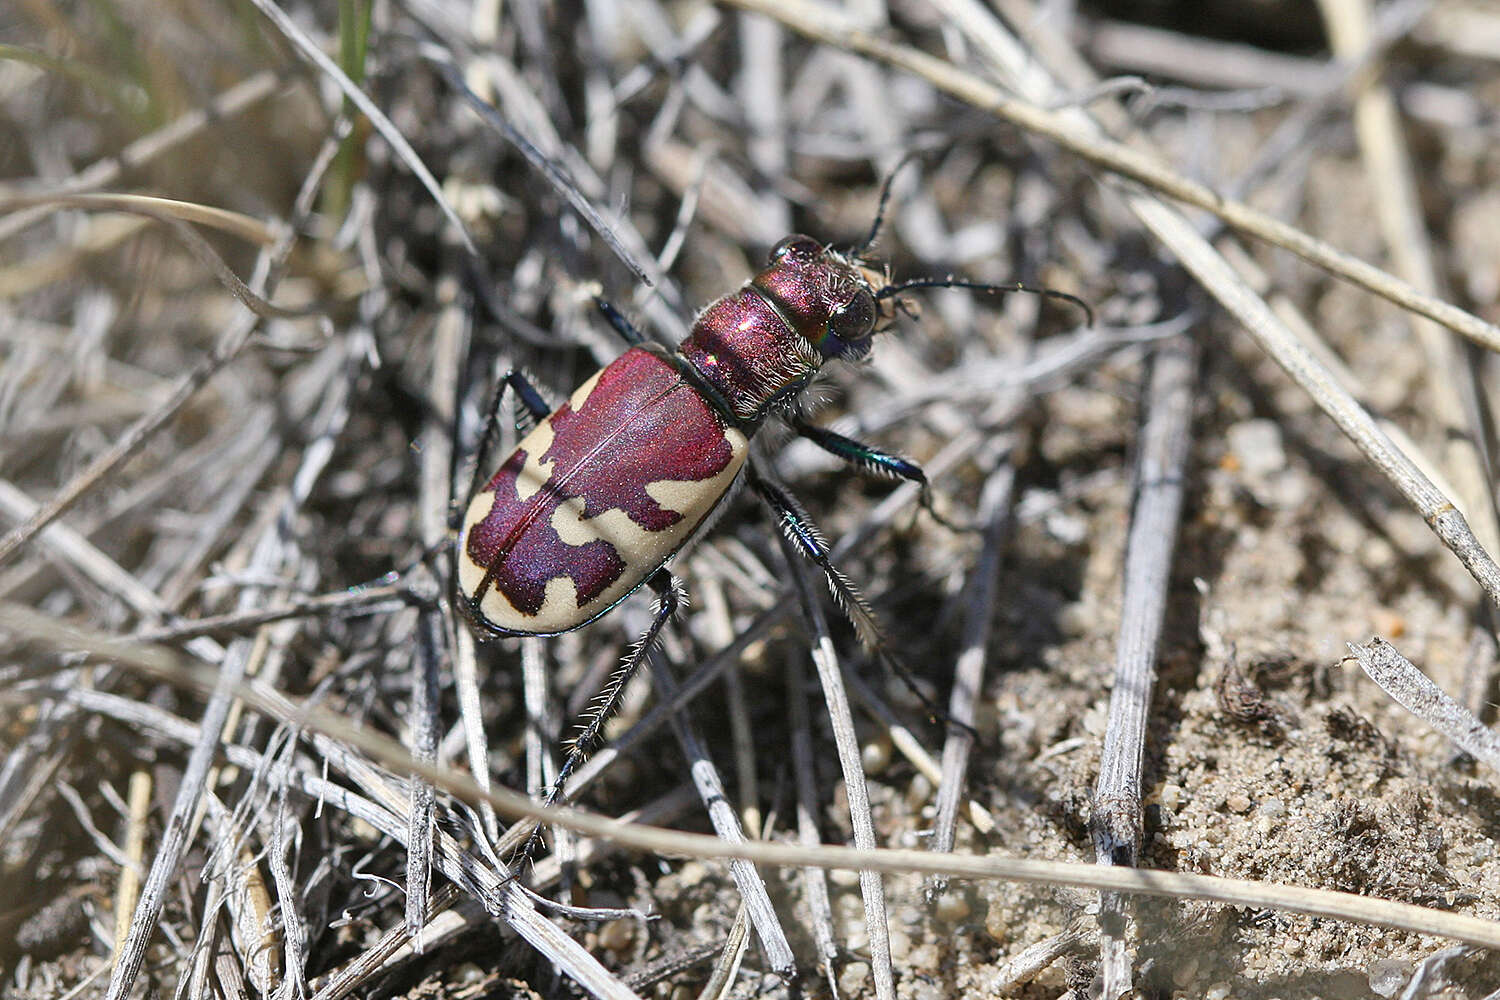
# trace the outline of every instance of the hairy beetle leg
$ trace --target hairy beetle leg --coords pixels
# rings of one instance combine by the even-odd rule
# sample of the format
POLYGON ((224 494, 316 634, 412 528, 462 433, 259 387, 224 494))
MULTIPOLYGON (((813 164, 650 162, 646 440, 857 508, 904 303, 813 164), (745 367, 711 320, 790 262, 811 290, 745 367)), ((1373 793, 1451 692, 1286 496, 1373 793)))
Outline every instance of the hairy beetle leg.
POLYGON ((796 500, 782 487, 760 475, 753 466, 747 466, 747 483, 771 510, 778 527, 801 555, 821 570, 840 610, 853 627, 862 644, 873 650, 883 645, 883 635, 872 611, 847 577, 832 564, 822 535, 796 500))
POLYGON ((758 474, 752 466, 746 469, 749 485, 771 509, 780 528, 801 555, 819 567, 842 613, 854 628, 861 641, 912 693, 922 705, 932 720, 944 725, 957 727, 978 738, 972 727, 954 719, 923 691, 908 666, 893 653, 885 641, 874 613, 846 577, 832 563, 820 533, 793 497, 781 487, 758 474))
MULTIPOLYGON (((565 759, 543 801, 548 807, 561 801, 566 784, 574 772, 591 756, 601 741, 605 725, 618 708, 626 686, 657 644, 661 631, 676 613, 683 602, 681 589, 669 570, 661 568, 648 579, 647 584, 657 596, 657 608, 650 624, 586 712, 578 735, 570 741, 565 759)), ((532 859, 541 842, 543 824, 538 823, 512 863, 513 871, 518 871, 532 859)))

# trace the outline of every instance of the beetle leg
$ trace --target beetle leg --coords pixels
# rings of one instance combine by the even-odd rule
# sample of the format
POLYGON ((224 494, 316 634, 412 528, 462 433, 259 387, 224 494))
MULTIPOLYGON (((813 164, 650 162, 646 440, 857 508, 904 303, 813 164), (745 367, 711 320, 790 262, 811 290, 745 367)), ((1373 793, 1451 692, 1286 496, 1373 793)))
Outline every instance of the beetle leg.
POLYGON ((926 488, 928 480, 920 466, 899 456, 884 452, 873 446, 811 423, 798 413, 790 422, 796 433, 838 458, 861 469, 914 482, 926 488))
POLYGON ((976 530, 971 526, 961 525, 950 520, 938 512, 933 504, 933 493, 926 475, 920 466, 909 460, 811 423, 801 414, 791 417, 791 425, 798 435, 805 438, 836 457, 860 469, 917 483, 920 488, 919 503, 936 521, 951 530, 962 532, 976 530))
MULTIPOLYGON (((476 494, 484 484, 484 477, 490 473, 490 457, 499 438, 501 404, 505 388, 509 385, 514 391, 519 403, 533 423, 538 423, 550 415, 552 408, 521 370, 512 368, 496 382, 487 403, 486 422, 477 447, 470 486, 464 498, 455 497, 450 504, 449 527, 456 532, 460 526, 463 500, 476 494)), ((517 425, 519 429, 526 429, 526 425, 518 415, 517 425)))
POLYGON ((760 475, 752 465, 747 465, 746 473, 749 485, 771 509, 777 525, 800 554, 823 572, 828 586, 841 610, 856 632, 862 644, 871 649, 879 649, 883 640, 881 631, 872 611, 844 574, 833 565, 821 534, 797 501, 783 488, 760 475))
POLYGON ((638 329, 615 307, 611 303, 599 296, 595 296, 595 302, 598 308, 618 334, 631 346, 641 346, 647 342, 647 337, 638 329))
MULTIPOLYGON (((661 631, 681 606, 683 596, 678 584, 668 569, 662 567, 648 579, 647 584, 657 596, 657 608, 651 623, 597 696, 585 714, 578 735, 569 742, 565 759, 544 800, 544 805, 551 806, 561 800, 566 783, 575 771, 593 754, 601 740, 605 725, 618 708, 626 686, 657 644, 661 631)), ((529 862, 541 842, 542 825, 538 824, 518 854, 516 869, 529 862)))
MULTIPOLYGON (((512 367, 497 384, 489 418, 498 429, 499 402, 505 386, 510 386, 516 394, 519 404, 527 412, 531 426, 549 417, 553 408, 548 404, 523 371, 512 367)), ((527 422, 520 419, 518 414, 517 425, 518 429, 529 429, 527 422)), ((493 445, 493 439, 488 444, 493 445)))
POLYGON ((890 669, 916 697, 934 720, 963 728, 972 735, 977 735, 972 727, 955 720, 932 701, 916 682, 910 670, 895 654, 884 640, 877 619, 862 597, 844 575, 832 563, 820 533, 794 498, 781 487, 758 474, 753 466, 747 466, 748 483, 773 511, 778 525, 797 552, 821 569, 840 609, 854 628, 862 643, 890 669))

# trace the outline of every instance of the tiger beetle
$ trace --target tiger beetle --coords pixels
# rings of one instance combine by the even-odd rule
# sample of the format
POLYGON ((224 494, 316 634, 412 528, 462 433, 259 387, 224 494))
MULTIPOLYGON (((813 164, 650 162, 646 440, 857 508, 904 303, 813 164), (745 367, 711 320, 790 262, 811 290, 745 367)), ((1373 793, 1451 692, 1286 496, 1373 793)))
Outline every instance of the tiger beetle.
MULTIPOLYGON (((600 298, 597 307, 630 347, 553 410, 520 371, 512 369, 497 383, 457 544, 457 604, 476 629, 489 637, 560 635, 601 617, 645 584, 658 598, 652 621, 588 712, 544 801, 555 803, 570 776, 591 754, 628 684, 683 600, 667 564, 708 520, 741 478, 767 505, 797 552, 817 566, 862 641, 878 649, 879 633, 870 610, 831 560, 822 537, 792 496, 748 464, 749 441, 770 417, 782 418, 799 435, 855 467, 920 484, 924 507, 932 511, 926 476, 917 464, 808 422, 801 405, 803 395, 824 365, 866 357, 874 334, 888 327, 905 304, 898 296, 911 288, 959 287, 997 293, 1027 291, 1088 305, 1064 293, 1018 285, 986 285, 949 278, 894 282, 859 256, 876 240, 890 182, 868 240, 846 253, 799 234, 786 237, 772 250, 767 266, 744 286, 706 307, 676 351, 651 344, 618 310, 600 298), (499 398, 509 385, 536 424, 481 489, 484 468, 499 431, 499 398)), ((535 832, 520 854, 523 864, 537 845, 535 832)))

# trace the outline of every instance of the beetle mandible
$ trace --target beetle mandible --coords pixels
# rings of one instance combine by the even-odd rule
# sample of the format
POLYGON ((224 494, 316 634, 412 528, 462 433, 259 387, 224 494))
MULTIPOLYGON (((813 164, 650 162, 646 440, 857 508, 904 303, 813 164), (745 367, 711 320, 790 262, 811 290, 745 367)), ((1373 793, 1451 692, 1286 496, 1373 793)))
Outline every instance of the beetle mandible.
POLYGON ((772 250, 767 266, 741 288, 706 307, 676 351, 654 346, 606 301, 598 300, 600 310, 631 347, 579 387, 564 404, 552 410, 522 374, 513 368, 497 387, 457 545, 457 603, 476 629, 490 636, 549 636, 571 631, 599 618, 644 584, 658 596, 653 621, 595 701, 544 801, 550 805, 599 740, 620 695, 681 603, 680 591, 666 565, 703 525, 741 477, 768 505, 797 551, 820 568, 843 611, 867 644, 879 642, 875 620, 855 590, 832 564, 821 536, 788 492, 756 472, 748 457, 750 440, 769 417, 781 417, 800 435, 848 463, 922 485, 924 506, 931 509, 926 477, 917 464, 808 422, 798 403, 824 364, 866 357, 874 335, 895 320, 902 290, 921 287, 961 287, 993 292, 1028 291, 1086 304, 1064 293, 1018 285, 987 285, 950 278, 894 282, 859 257, 880 229, 879 212, 869 239, 858 249, 843 253, 801 234, 787 237, 772 250), (498 426, 498 396, 508 384, 537 423, 482 488, 477 488, 498 426))

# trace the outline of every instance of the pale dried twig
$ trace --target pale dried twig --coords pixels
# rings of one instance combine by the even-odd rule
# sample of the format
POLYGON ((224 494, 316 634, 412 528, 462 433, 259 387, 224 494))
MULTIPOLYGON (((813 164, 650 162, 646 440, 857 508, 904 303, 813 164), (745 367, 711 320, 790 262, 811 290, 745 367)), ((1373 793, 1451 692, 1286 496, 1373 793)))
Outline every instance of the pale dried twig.
MULTIPOLYGON (((810 587, 802 558, 789 540, 779 538, 794 588, 806 618, 811 637, 811 655, 818 674, 833 731, 851 817, 856 848, 869 850, 875 847, 876 840, 859 743, 839 667, 839 662, 816 591, 810 587)), ((861 870, 859 875, 876 995, 883 1000, 893 1000, 895 991, 884 885, 881 876, 875 871, 861 870)))
POLYGON ((890 43, 827 10, 799 0, 727 0, 734 5, 771 16, 818 42, 867 55, 918 75, 945 92, 1051 140, 1104 169, 1183 203, 1212 212, 1235 229, 1282 247, 1402 307, 1425 316, 1492 350, 1500 350, 1500 329, 1455 306, 1422 293, 1384 271, 1341 252, 1310 235, 1239 202, 1224 199, 1210 189, 1179 174, 1152 157, 1080 130, 1075 116, 1051 112, 1007 95, 1004 91, 945 62, 914 49, 890 43))
MULTIPOLYGON (((1196 355, 1192 342, 1185 339, 1163 343, 1156 350, 1147 396, 1148 411, 1141 437, 1132 514, 1124 566, 1124 588, 1108 721, 1094 793, 1092 831, 1097 862, 1108 865, 1137 865, 1143 832, 1142 770, 1156 670, 1157 649, 1168 601, 1173 557, 1186 485, 1186 462, 1190 446, 1196 355)), ((1101 908, 1113 912, 1111 920, 1101 914, 1102 976, 1106 995, 1119 995, 1131 988, 1130 961, 1122 932, 1123 901, 1106 896, 1101 908)))
MULTIPOLYGON (((620 845, 655 853, 706 858, 738 858, 769 866, 817 865, 821 867, 1016 881, 1214 901, 1239 906, 1259 906, 1444 936, 1500 950, 1500 922, 1373 897, 1269 883, 1160 871, 990 856, 938 855, 923 851, 822 846, 815 848, 763 841, 731 843, 716 837, 623 823, 567 807, 540 807, 525 796, 499 788, 485 792, 468 776, 420 764, 399 743, 369 729, 357 729, 327 710, 289 697, 254 681, 244 681, 237 687, 238 696, 254 709, 284 721, 294 721, 310 732, 325 733, 396 770, 417 772, 437 786, 469 802, 489 801, 501 814, 566 825, 584 834, 607 838, 620 845)), ((66 625, 24 606, 0 601, 0 630, 58 649, 83 650, 154 677, 201 692, 213 692, 221 675, 163 647, 144 646, 77 625, 66 625)), ((330 739, 319 742, 321 751, 349 755, 330 739)))
POLYGON ((1396 701, 1491 769, 1500 772, 1500 737, 1440 689, 1387 641, 1376 636, 1367 644, 1350 643, 1349 648, 1364 671, 1396 701))

